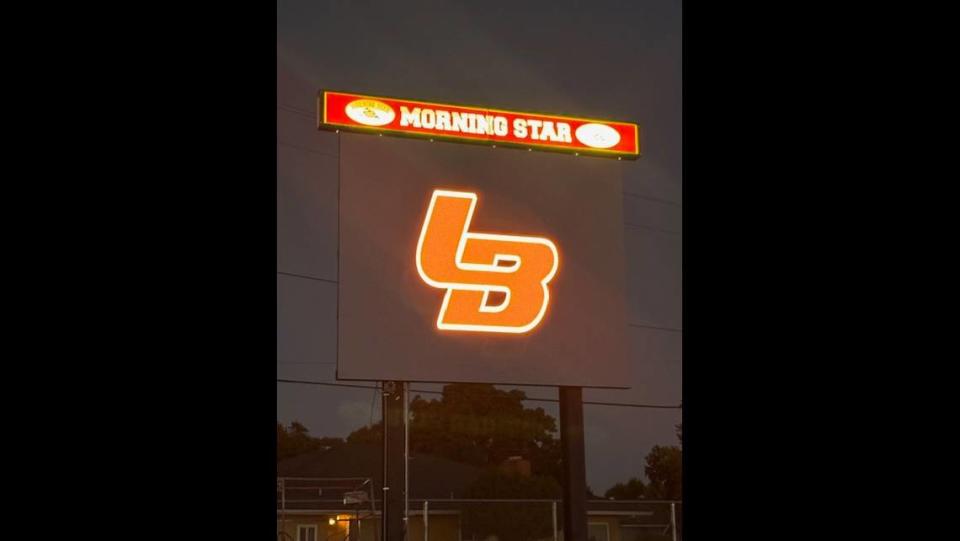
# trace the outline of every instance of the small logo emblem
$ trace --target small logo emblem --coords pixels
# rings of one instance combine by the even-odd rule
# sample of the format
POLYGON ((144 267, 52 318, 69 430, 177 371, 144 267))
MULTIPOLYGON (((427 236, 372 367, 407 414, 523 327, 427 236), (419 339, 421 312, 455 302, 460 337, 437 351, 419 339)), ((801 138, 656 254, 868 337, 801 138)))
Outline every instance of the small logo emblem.
POLYGON ((612 147, 618 144, 621 138, 619 133, 614 129, 609 126, 602 124, 591 123, 579 126, 575 132, 576 138, 582 143, 591 147, 604 149, 612 147))
POLYGON ((348 103, 345 107, 345 111, 348 117, 358 123, 370 126, 384 126, 391 123, 395 119, 396 115, 393 109, 388 105, 380 101, 369 99, 359 99, 348 103))

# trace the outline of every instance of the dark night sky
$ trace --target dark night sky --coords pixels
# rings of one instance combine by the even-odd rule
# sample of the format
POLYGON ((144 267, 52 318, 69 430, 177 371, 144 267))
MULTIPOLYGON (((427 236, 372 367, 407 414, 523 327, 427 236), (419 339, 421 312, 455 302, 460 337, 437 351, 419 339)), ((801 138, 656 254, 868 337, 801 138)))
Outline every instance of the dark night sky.
MULTIPOLYGON (((643 155, 637 162, 624 162, 624 206, 631 386, 627 391, 585 390, 585 400, 675 404, 682 400, 681 223, 682 134, 681 7, 680 0, 508 2, 372 2, 337 0, 329 1, 278 1, 278 183, 294 170, 328 170, 336 165, 336 136, 315 129, 316 91, 323 88, 522 110, 544 111, 639 122, 643 134, 643 155)), ((335 368, 335 284, 278 275, 277 375, 281 378, 333 381, 335 368)), ((643 473, 643 458, 653 444, 676 445, 674 426, 680 422, 680 410, 617 408, 585 405, 588 483, 599 494, 616 482, 643 473)), ((278 197, 278 271, 331 279, 336 277, 336 192, 329 186, 309 186, 296 197, 314 197, 317 205, 310 213, 298 213, 297 204, 278 197), (290 230, 311 230, 310 243, 290 230)), ((380 415, 378 402, 371 413, 373 390, 278 384, 277 416, 280 422, 301 421, 315 435, 343 436, 380 415)), ((524 388, 530 396, 557 398, 555 388, 524 388)), ((440 389, 440 385, 416 384, 415 388, 440 389)), ((557 416, 557 408, 547 403, 545 410, 557 416)))

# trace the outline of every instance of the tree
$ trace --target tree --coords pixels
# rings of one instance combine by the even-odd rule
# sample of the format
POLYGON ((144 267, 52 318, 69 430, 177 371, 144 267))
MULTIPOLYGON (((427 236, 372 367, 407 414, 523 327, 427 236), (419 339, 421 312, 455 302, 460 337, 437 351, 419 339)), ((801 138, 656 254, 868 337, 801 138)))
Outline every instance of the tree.
MULTIPOLYGON (((411 401, 410 440, 410 452, 428 454, 480 467, 494 467, 510 457, 519 455, 530 461, 532 473, 560 479, 560 450, 555 419, 540 408, 526 408, 523 403, 526 394, 520 390, 502 391, 489 384, 447 384, 440 399, 425 400, 418 395, 411 401)), ((381 444, 382 421, 374 425, 362 427, 349 435, 347 441, 351 443, 381 444)))
MULTIPOLYGON (((677 446, 654 446, 645 458, 645 465, 644 472, 648 481, 645 485, 641 479, 632 477, 625 483, 618 483, 605 492, 606 498, 623 499, 651 499, 678 500, 682 499, 682 448, 677 446)), ((682 423, 675 426, 677 438, 682 446, 682 423)))
POLYGON ((677 500, 682 499, 682 454, 679 447, 671 446, 667 447, 661 446, 654 446, 646 458, 645 473, 649 482, 646 492, 647 499, 662 499, 677 500))
MULTIPOLYGON (((561 459, 556 420, 541 408, 524 407, 525 392, 517 390, 502 391, 489 384, 447 384, 439 399, 425 399, 418 395, 410 403, 410 449, 412 453, 428 454, 475 466, 485 470, 467 490, 468 498, 525 499, 547 499, 560 497, 561 459), (530 462, 530 476, 498 470, 499 466, 511 456, 521 456, 530 462)), ((552 534, 551 506, 545 503, 517 504, 490 502, 472 504, 464 509, 464 528, 477 536, 495 535, 502 541, 520 541, 548 537, 552 534)), ((383 430, 382 422, 353 431, 346 439, 351 443, 380 444, 383 430)))
POLYGON ((297 421, 292 421, 288 429, 279 422, 277 424, 277 461, 313 451, 324 451, 343 444, 344 440, 340 438, 325 437, 321 438, 316 438, 309 436, 307 428, 297 421))
MULTIPOLYGON (((501 541, 523 541, 546 538, 552 536, 552 509, 549 503, 537 502, 525 503, 479 502, 471 504, 464 509, 464 529, 480 539, 494 534, 501 541)), ((561 496, 561 486, 554 478, 546 476, 524 476, 491 469, 477 479, 467 491, 467 498, 486 499, 555 499, 561 496)))
POLYGON ((646 488, 642 480, 632 476, 626 483, 618 483, 606 491, 604 496, 609 499, 622 500, 632 500, 641 499, 645 497, 646 488))

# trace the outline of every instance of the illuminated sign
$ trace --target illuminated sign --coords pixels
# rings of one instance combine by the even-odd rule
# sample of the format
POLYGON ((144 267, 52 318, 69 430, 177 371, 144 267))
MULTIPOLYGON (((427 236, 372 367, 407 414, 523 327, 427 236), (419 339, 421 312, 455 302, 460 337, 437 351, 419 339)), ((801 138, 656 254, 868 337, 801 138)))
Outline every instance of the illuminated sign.
MULTIPOLYGON (((338 159, 316 155, 316 163, 339 172, 339 183, 329 186, 330 197, 314 197, 330 206, 330 217, 336 217, 338 236, 323 248, 336 254, 336 287, 312 288, 297 302, 336 326, 336 340, 324 339, 321 329, 305 331, 304 343, 319 355, 337 356, 336 379, 366 381, 455 382, 621 388, 630 380, 625 278, 623 199, 623 162, 540 152, 500 151, 476 145, 427 143, 416 139, 340 131, 337 143, 338 159), (318 307, 320 295, 330 299, 335 311, 318 307)), ((389 112, 372 106, 368 116, 362 107, 356 109, 367 122, 385 122, 389 112)))
POLYGON ((416 136, 434 139, 505 146, 632 159, 636 159, 641 154, 638 125, 632 123, 454 105, 329 91, 322 91, 319 96, 319 127, 326 129, 345 129, 397 135, 416 136))
POLYGON ((441 190, 434 190, 421 231, 416 252, 416 265, 421 278, 429 285, 446 290, 436 323, 438 329, 448 330, 508 333, 524 333, 538 326, 546 311, 550 298, 548 284, 556 273, 559 259, 556 246, 551 240, 540 237, 469 232, 477 200, 476 193, 441 190), (492 292, 503 293, 503 300, 498 304, 492 304, 489 297, 492 292))

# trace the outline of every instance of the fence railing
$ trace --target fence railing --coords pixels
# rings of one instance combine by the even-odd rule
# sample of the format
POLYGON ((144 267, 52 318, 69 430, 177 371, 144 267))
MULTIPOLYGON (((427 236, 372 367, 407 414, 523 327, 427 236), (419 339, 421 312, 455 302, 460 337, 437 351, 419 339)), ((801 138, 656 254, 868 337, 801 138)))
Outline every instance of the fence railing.
MULTIPOLYGON (((563 541, 562 501, 558 499, 522 499, 412 498, 407 501, 406 541, 563 541)), ((278 478, 277 510, 278 514, 277 538, 298 541, 381 541, 380 512, 382 501, 372 478, 288 478, 278 478)), ((666 500, 587 500, 590 541, 677 541, 682 540, 682 502, 666 500)))

